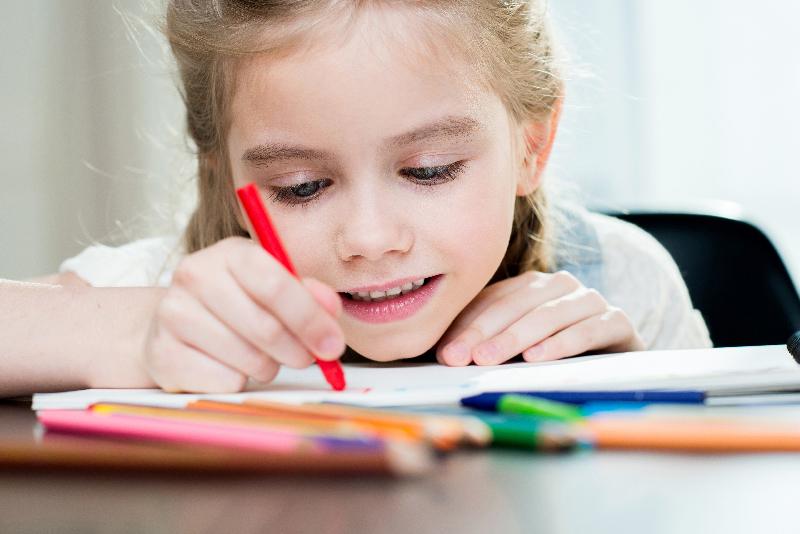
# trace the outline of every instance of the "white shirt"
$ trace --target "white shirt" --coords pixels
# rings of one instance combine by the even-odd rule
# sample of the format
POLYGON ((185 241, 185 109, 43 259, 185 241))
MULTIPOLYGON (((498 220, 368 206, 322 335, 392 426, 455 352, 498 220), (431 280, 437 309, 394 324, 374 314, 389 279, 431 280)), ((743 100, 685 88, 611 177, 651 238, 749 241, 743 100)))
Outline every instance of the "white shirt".
MULTIPOLYGON (((648 349, 708 348, 712 345, 705 322, 699 312, 692 307, 689 295, 678 268, 669 254, 654 238, 636 226, 611 217, 588 213, 587 222, 595 229, 602 256, 603 295, 609 303, 622 309, 629 317, 648 349)), ((59 272, 73 272, 93 287, 116 287, 169 286, 175 266, 186 254, 178 237, 172 236, 138 240, 120 247, 91 246, 61 264, 59 272)))
POLYGON ((710 348, 712 345, 706 325, 699 311, 693 309, 687 289, 677 266, 671 256, 656 239, 636 226, 612 217, 590 214, 589 220, 596 230, 603 259, 604 296, 609 303, 622 309, 629 317, 648 349, 710 348))

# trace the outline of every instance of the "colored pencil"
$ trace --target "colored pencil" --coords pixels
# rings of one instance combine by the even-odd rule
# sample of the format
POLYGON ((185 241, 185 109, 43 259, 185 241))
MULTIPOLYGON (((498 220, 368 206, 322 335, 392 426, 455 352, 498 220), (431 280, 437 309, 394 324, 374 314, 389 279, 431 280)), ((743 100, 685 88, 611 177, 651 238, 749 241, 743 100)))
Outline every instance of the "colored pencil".
MULTIPOLYGON (((251 183, 237 190, 239 197, 250 222, 261 246, 277 259, 293 276, 299 277, 275 230, 255 184, 251 183)), ((339 360, 329 361, 317 359, 316 361, 328 383, 337 391, 343 390, 346 386, 343 369, 339 360)))
POLYGON ((27 440, 0 440, 0 468, 4 469, 127 471, 192 473, 196 472, 295 475, 299 474, 419 476, 428 472, 436 465, 429 449, 412 443, 390 442, 382 449, 353 451, 335 450, 323 454, 302 449, 279 454, 218 447, 181 445, 88 437, 46 432, 38 444, 27 440))
POLYGON ((299 419, 295 417, 270 417, 231 410, 223 412, 189 408, 184 409, 105 403, 98 403, 88 408, 92 413, 100 415, 109 414, 135 416, 166 421, 181 421, 228 428, 242 428, 281 432, 310 437, 323 437, 333 439, 354 440, 364 437, 379 439, 384 438, 408 439, 412 437, 396 432, 379 433, 364 425, 359 426, 345 422, 326 420, 299 419))
POLYGON ((507 414, 492 412, 484 412, 475 416, 486 425, 491 433, 491 445, 509 447, 548 451, 564 451, 579 448, 587 448, 591 447, 592 442, 587 433, 566 422, 544 417, 507 414))
POLYGON ((353 420, 297 415, 287 411, 264 410, 263 408, 234 403, 201 400, 187 405, 186 410, 198 413, 211 413, 221 417, 237 417, 278 426, 286 426, 297 429, 307 428, 317 432, 327 430, 331 432, 339 432, 345 435, 359 434, 374 435, 380 437, 393 439, 424 440, 425 436, 415 430, 399 426, 376 425, 353 420))
POLYGON ((498 400, 501 396, 508 394, 525 395, 553 401, 575 404, 583 404, 589 402, 637 402, 703 404, 706 395, 701 391, 671 391, 635 390, 633 391, 525 391, 503 392, 489 392, 465 398, 461 400, 462 405, 472 408, 494 411, 498 400))
POLYGON ((672 418, 608 417, 589 417, 581 428, 590 435, 593 442, 599 448, 709 452, 800 452, 800 427, 781 424, 731 420, 672 418))
POLYGON ((511 394, 505 394, 498 399, 496 405, 496 411, 502 413, 508 413, 541 416, 542 417, 567 421, 582 419, 580 409, 574 405, 540 398, 531 396, 511 394))
POLYGON ((184 409, 167 408, 106 403, 95 404, 90 409, 95 413, 113 413, 156 418, 165 420, 194 421, 223 426, 244 426, 291 432, 311 437, 325 436, 331 438, 354 439, 358 437, 369 437, 380 439, 423 441, 425 437, 406 428, 374 425, 355 421, 327 418, 300 417, 287 412, 266 412, 258 407, 238 404, 212 401, 198 401, 198 403, 191 403, 184 409))
POLYGON ((255 415, 274 417, 290 417, 299 420, 321 420, 346 422, 372 429, 376 432, 399 431, 410 438, 426 440, 441 450, 449 450, 461 445, 484 446, 490 443, 490 434, 484 425, 468 415, 460 416, 448 416, 400 412, 390 410, 365 408, 332 404, 308 404, 296 405, 267 401, 259 399, 247 399, 240 405, 204 400, 189 403, 186 408, 214 410, 232 413, 242 413, 246 411, 255 415))
POLYGON ((207 422, 112 412, 98 413, 91 410, 41 410, 37 415, 40 423, 46 428, 54 431, 128 438, 233 448, 274 453, 290 453, 304 448, 322 453, 332 449, 345 448, 356 450, 382 447, 384 440, 366 436, 347 438, 322 434, 315 436, 289 430, 238 424, 223 425, 216 422, 207 422))

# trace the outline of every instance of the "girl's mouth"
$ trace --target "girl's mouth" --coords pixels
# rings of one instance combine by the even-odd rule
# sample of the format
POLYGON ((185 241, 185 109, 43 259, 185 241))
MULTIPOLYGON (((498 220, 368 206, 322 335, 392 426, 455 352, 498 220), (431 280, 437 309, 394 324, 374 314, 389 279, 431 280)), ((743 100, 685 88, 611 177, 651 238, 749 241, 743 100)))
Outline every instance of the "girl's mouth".
POLYGON ((368 302, 379 302, 392 299, 416 291, 426 283, 432 279, 429 277, 395 287, 389 289, 385 291, 362 291, 351 293, 341 293, 352 300, 368 302))
POLYGON ((340 297, 342 301, 344 312, 356 319, 364 322, 376 324, 398 321, 412 316, 423 307, 434 295, 443 277, 442 274, 422 279, 380 291, 341 292, 340 297))

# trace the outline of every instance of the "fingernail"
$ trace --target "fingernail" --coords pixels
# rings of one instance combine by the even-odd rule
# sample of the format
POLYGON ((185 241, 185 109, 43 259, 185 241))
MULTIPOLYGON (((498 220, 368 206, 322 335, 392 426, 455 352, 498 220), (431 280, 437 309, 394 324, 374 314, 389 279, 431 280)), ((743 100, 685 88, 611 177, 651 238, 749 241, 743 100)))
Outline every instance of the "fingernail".
POLYGON ((477 351, 481 354, 482 358, 485 362, 490 364, 498 361, 500 357, 499 348, 495 344, 491 343, 487 343, 478 347, 477 351))
POLYGON ((343 347, 343 343, 341 339, 337 336, 328 336, 321 342, 318 348, 318 352, 321 354, 332 355, 339 355, 342 351, 343 347))
POLYGON ((470 354, 468 348, 465 343, 461 342, 455 342, 447 346, 446 351, 450 356, 451 360, 452 360, 456 363, 463 363, 468 360, 470 354))
POLYGON ((536 362, 544 360, 544 348, 541 343, 528 348, 525 352, 525 360, 529 362, 536 362))

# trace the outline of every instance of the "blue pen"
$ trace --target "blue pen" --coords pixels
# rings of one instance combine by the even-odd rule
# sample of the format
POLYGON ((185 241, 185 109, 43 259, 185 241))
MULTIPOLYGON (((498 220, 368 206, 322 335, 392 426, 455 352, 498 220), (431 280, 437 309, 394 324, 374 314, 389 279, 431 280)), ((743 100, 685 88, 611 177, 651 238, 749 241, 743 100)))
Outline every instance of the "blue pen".
POLYGON ((614 402, 604 401, 589 401, 580 406, 580 414, 585 417, 597 414, 612 412, 621 413, 642 410, 654 404, 650 402, 640 402, 618 401, 614 402))
POLYGON ((590 402, 621 402, 703 404, 705 397, 705 393, 701 391, 669 391, 639 390, 635 391, 538 391, 516 392, 497 392, 485 393, 461 399, 461 405, 487 411, 496 411, 498 401, 502 395, 511 394, 526 395, 554 401, 580 405, 590 402))

